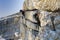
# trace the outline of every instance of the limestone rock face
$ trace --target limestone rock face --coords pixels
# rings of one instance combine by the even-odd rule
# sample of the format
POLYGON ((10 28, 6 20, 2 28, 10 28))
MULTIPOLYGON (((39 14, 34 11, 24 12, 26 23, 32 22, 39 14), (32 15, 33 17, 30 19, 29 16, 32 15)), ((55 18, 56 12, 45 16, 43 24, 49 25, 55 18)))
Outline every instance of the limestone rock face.
POLYGON ((60 35, 59 37, 60 33, 59 34, 58 30, 60 30, 60 29, 56 29, 59 28, 59 24, 60 26, 59 21, 56 20, 59 20, 60 20, 59 17, 60 19, 59 15, 60 17, 59 12, 53 13, 53 12, 41 11, 40 14, 39 19, 40 17, 41 25, 40 32, 41 30, 40 35, 40 40, 60 40, 60 35), (53 18, 53 22, 52 24, 52 20, 53 18), (54 28, 55 26, 55 30, 54 28), (51 19, 51 17, 52 17, 52 18, 51 19), (58 19, 56 19, 56 18, 57 18, 58 19), (57 21, 57 22, 56 23, 56 21, 57 21), (53 37, 53 35, 54 35, 54 36, 53 37))
POLYGON ((24 14, 23 16, 23 12, 18 13, 18 14, 6 17, 5 17, 1 19, 0 20, 0 36, 1 34, 2 38, 5 38, 7 40, 11 39, 14 40, 12 39, 17 40, 19 39, 24 40, 60 40, 60 13, 59 15, 60 12, 49 12, 41 10, 26 10, 25 9, 24 14), (40 23, 39 24, 39 22, 40 22, 40 23))
POLYGON ((37 9, 44 10, 48 10, 52 11, 60 9, 60 0, 25 0, 23 7, 24 10, 31 9, 37 9))
MULTIPOLYGON (((2 38, 4 38, 5 40, 10 40, 11 39, 11 40, 18 40, 20 36, 20 33, 22 33, 22 32, 24 33, 23 30, 24 29, 23 26, 20 24, 22 21, 21 19, 22 17, 21 13, 14 14, 6 17, 0 18, 0 34, 2 38), (20 32, 20 26, 22 26, 21 28, 22 30, 20 32), (22 31, 22 32, 21 32, 22 31)), ((24 35, 22 34, 22 35, 24 35)))
POLYGON ((6 17, 0 18, 0 32, 1 38, 0 39, 3 38, 5 38, 7 40, 60 40, 60 10, 57 9, 60 9, 60 0, 25 0, 23 7, 23 11, 22 9, 19 13, 12 15, 6 17), (48 9, 49 11, 47 11, 48 9), (52 11, 50 11, 50 10, 51 10, 52 11), (56 10, 58 11, 55 11, 56 10))
POLYGON ((56 12, 55 14, 54 12, 47 12, 47 11, 43 11, 44 10, 40 11, 39 9, 38 12, 37 11, 33 11, 33 13, 32 13, 32 11, 26 11, 25 14, 27 16, 26 18, 29 19, 29 20, 26 20, 27 29, 29 29, 29 31, 26 34, 29 34, 26 36, 27 39, 29 40, 60 40, 60 36, 59 37, 60 33, 59 30, 60 30, 59 28, 60 28, 59 26, 60 26, 60 22, 59 22, 60 21, 60 14, 59 14, 60 12, 56 12), (40 15, 38 16, 41 23, 40 23, 41 26, 36 26, 37 25, 31 22, 34 22, 38 20, 32 21, 33 17, 32 15, 36 14, 36 13, 40 15), (36 30, 38 28, 34 29, 35 27, 38 27, 40 29, 36 30), (32 19, 30 19, 30 17, 32 17, 32 19), (27 14, 27 12, 29 13, 27 14), (31 13, 33 14, 31 15, 31 13), (31 20, 29 21, 29 20, 31 20), (29 36, 29 35, 31 35, 29 36), (28 15, 29 14, 29 15, 28 15), (28 15, 28 16, 27 15, 28 15), (29 17, 29 18, 28 18, 29 17), (28 37, 28 38, 27 38, 28 37), (30 39, 29 39, 30 38, 30 39))

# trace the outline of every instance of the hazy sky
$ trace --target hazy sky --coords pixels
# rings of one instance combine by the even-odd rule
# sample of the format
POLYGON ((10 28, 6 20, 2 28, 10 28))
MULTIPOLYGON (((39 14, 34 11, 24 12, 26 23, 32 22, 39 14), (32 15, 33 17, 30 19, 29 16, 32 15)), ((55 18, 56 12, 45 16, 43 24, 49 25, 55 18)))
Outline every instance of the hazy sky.
POLYGON ((23 1, 25 0, 0 0, 0 18, 5 16, 13 14, 19 12, 20 9, 22 9, 23 1))

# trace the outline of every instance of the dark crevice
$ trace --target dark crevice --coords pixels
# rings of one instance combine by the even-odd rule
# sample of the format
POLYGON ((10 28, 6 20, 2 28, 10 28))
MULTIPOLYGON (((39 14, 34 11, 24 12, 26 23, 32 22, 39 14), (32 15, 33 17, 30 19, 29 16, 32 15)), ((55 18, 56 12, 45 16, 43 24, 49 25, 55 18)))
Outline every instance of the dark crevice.
POLYGON ((15 40, 13 39, 5 39, 8 40, 15 40))
POLYGON ((40 22, 38 14, 36 13, 37 14, 33 15, 35 19, 37 22, 38 26, 42 27, 41 26, 41 22, 40 22))
POLYGON ((25 18, 25 20, 26 20, 34 24, 38 24, 37 23, 25 18))
MULTIPOLYGON (((39 24, 41 24, 37 13, 33 15, 33 16, 37 22, 38 23, 33 22, 30 20, 25 18, 26 21, 27 20, 35 24, 36 24, 41 27, 41 25, 39 24)), ((25 11, 35 11, 39 9, 33 9, 31 10, 21 10, 19 11, 23 13, 21 14, 25 17, 25 11)))
POLYGON ((23 11, 35 11, 39 9, 33 9, 29 10, 30 9, 26 10, 23 11))
POLYGON ((33 9, 31 10, 20 10, 21 13, 22 11, 22 15, 25 16, 24 12, 25 13, 27 11, 35 11, 39 9, 33 9))
POLYGON ((39 31, 35 30, 32 30, 32 33, 35 37, 38 36, 39 31))
POLYGON ((7 19, 6 24, 8 24, 8 20, 7 19))
POLYGON ((51 17, 52 24, 53 28, 52 26, 53 31, 56 31, 54 23, 54 16, 51 17))
POLYGON ((47 12, 51 12, 55 13, 56 12, 60 12, 60 9, 58 9, 53 11, 51 10, 47 10, 47 12))
POLYGON ((31 10, 24 10, 27 11, 35 11, 39 9, 33 9, 31 10))

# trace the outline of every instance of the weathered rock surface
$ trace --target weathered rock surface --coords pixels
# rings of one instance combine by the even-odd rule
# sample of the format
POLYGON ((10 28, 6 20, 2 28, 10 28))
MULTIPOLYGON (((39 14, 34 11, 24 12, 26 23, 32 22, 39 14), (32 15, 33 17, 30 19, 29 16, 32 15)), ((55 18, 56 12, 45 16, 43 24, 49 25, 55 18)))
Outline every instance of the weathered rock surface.
POLYGON ((59 31, 60 29, 59 30, 60 22, 59 21, 60 21, 59 17, 60 18, 60 15, 59 12, 56 12, 54 13, 54 12, 40 11, 39 9, 38 12, 36 10, 35 11, 33 11, 33 14, 32 11, 26 11, 25 13, 26 13, 26 15, 27 17, 26 17, 28 19, 29 16, 29 19, 30 21, 27 20, 26 22, 27 28, 29 28, 30 30, 29 30, 30 32, 27 33, 28 35, 25 37, 28 38, 27 40, 60 40, 60 32, 59 31), (36 23, 35 26, 33 26, 34 23, 31 23, 31 22, 34 22, 38 20, 33 21, 30 19, 32 17, 32 19, 34 19, 34 17, 33 18, 34 14, 36 14, 36 13, 40 15, 38 15, 40 22, 42 23, 40 24, 41 26, 38 25, 36 26, 36 23), (38 27, 40 29, 36 30, 38 28, 34 29, 35 27, 38 27), (29 13, 27 14, 27 12, 29 13), (28 36, 29 34, 30 36, 28 36), (32 15, 31 14, 32 13, 32 15), (31 30, 31 29, 33 29, 31 30), (31 38, 29 39, 29 38, 31 38), (28 15, 29 14, 29 15, 28 15), (28 16, 27 16, 28 15, 28 16), (32 15, 33 15, 33 16, 32 15), (28 22, 27 21, 28 21, 28 22), (31 35, 32 35, 32 36, 31 35), (28 37, 27 36, 28 36, 28 37), (31 37, 30 37, 31 36, 31 37))
POLYGON ((60 14, 59 14, 60 12, 56 12, 54 13, 54 12, 47 12, 47 11, 42 11, 42 10, 34 10, 32 11, 32 10, 28 10, 24 12, 24 14, 25 16, 22 15, 22 12, 19 12, 18 14, 15 15, 9 16, 8 17, 5 17, 0 19, 0 35, 2 35, 3 38, 5 38, 5 39, 14 39, 14 40, 22 39, 22 40, 60 40, 60 31, 59 30, 60 30, 60 14), (38 23, 38 18, 39 18, 40 23, 38 23), (53 19, 52 18, 53 18, 53 19), (39 25, 40 24, 40 25, 39 25))
MULTIPOLYGON (((30 40, 60 40, 60 33, 59 30, 60 30, 60 14, 59 14, 60 12, 59 11, 60 11, 60 0, 25 0, 24 5, 23 5, 23 10, 32 10, 32 9, 38 9, 38 12, 36 11, 36 12, 34 11, 33 12, 35 12, 35 13, 33 13, 31 11, 27 13, 25 13, 26 16, 26 18, 30 20, 30 22, 28 21, 26 22, 27 27, 31 28, 31 29, 33 29, 33 30, 30 30, 30 33, 32 33, 32 34, 30 34, 31 37, 28 37, 31 38, 30 40), (40 22, 40 25, 38 26, 39 30, 33 29, 34 26, 33 26, 33 23, 31 23, 31 20, 32 22, 38 21, 37 20, 34 20, 34 19, 36 19, 36 17, 35 18, 33 17, 34 14, 38 14, 38 17, 40 22), (38 34, 36 34, 34 35, 34 33, 36 33, 36 31, 38 31, 38 34), (34 21, 32 21, 33 19, 34 21), (30 25, 32 25, 31 27, 30 25), (31 31, 33 31, 33 32, 31 32, 31 31), (36 37, 35 35, 37 35, 36 37), (33 33, 33 32, 35 32, 33 33), (30 27, 29 26, 30 26, 30 27), (32 27, 32 28, 31 28, 32 27), (35 30, 35 31, 34 30, 35 30), (33 35, 32 35, 33 34, 33 35), (32 36, 31 35, 32 35, 32 36), (32 38, 31 37, 32 37, 32 38)), ((35 26, 36 26, 36 23, 35 26)))
POLYGON ((23 7, 24 10, 30 9, 34 9, 47 10, 52 11, 60 9, 60 0, 25 0, 23 7))
POLYGON ((21 17, 20 13, 16 13, 18 14, 9 15, 11 16, 4 17, 0 19, 0 35, 3 35, 1 36, 7 40, 11 39, 15 39, 14 38, 17 40, 18 36, 20 32, 20 25, 19 20, 20 22, 20 15, 21 17), (16 37, 17 38, 15 38, 15 37, 16 37))
POLYGON ((18 39, 23 40, 60 40, 60 10, 58 10, 60 7, 60 0, 25 0, 24 5, 23 6, 24 10, 21 10, 19 13, 11 15, 6 17, 0 18, 0 32, 1 38, 0 39, 3 38, 4 39, 5 38, 7 40, 20 40, 18 39), (48 10, 48 11, 47 12, 47 10, 48 10), (51 10, 51 11, 50 12, 50 10, 51 10), (55 11, 56 10, 58 11, 55 11))

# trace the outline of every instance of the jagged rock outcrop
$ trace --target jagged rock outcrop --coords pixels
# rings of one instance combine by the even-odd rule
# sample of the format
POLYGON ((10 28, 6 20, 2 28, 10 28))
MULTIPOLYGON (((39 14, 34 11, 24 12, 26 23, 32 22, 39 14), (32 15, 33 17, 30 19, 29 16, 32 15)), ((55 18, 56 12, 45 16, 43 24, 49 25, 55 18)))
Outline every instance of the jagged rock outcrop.
POLYGON ((60 0, 25 0, 24 5, 23 6, 24 10, 31 9, 36 9, 45 10, 54 11, 60 9, 60 0))
POLYGON ((34 10, 34 11, 31 11, 31 10, 30 11, 25 11, 25 17, 26 17, 26 19, 28 19, 28 20, 26 20, 26 23, 25 24, 26 24, 28 30, 25 31, 28 31, 28 32, 25 33, 28 35, 26 36, 26 40, 60 40, 60 36, 59 36, 60 35, 60 32, 59 31, 60 29, 58 29, 60 24, 59 23, 60 23, 59 21, 60 21, 59 17, 60 18, 60 15, 59 12, 47 12, 47 11, 43 11, 43 10, 40 11, 40 10, 34 10), (36 15, 36 16, 38 16, 40 23, 39 23, 40 25, 38 25, 38 21, 37 21, 38 19, 36 20, 36 17, 34 17, 35 16, 35 14, 38 14, 38 15, 36 15), (34 23, 37 23, 37 24, 34 24, 34 23), (29 30, 29 31, 28 30, 29 30))
POLYGON ((0 35, 2 35, 2 39, 3 38, 7 40, 11 40, 9 39, 14 40, 12 39, 17 40, 18 40, 20 35, 20 23, 21 19, 20 21, 21 13, 20 12, 6 17, 0 18, 0 35))
POLYGON ((24 22, 25 26, 24 25, 25 29, 25 32, 21 32, 26 36, 22 36, 22 40, 60 40, 60 34, 59 29, 60 31, 59 26, 60 28, 60 21, 59 23, 60 19, 60 13, 59 15, 60 12, 51 12, 40 10, 32 9, 34 10, 27 10, 23 11, 24 15, 25 23, 24 22), (39 22, 40 22, 40 23, 39 24, 39 22))
POLYGON ((29 21, 25 23, 27 24, 27 27, 29 27, 30 26, 30 28, 31 28, 30 30, 30 32, 29 32, 30 34, 27 35, 30 35, 31 37, 28 37, 28 40, 60 40, 60 36, 59 35, 60 35, 60 32, 59 31, 60 29, 58 29, 60 27, 60 14, 59 13, 60 13, 60 2, 59 2, 60 0, 25 0, 24 5, 23 5, 23 10, 33 10, 33 9, 37 9, 38 11, 35 10, 35 11, 32 12, 32 11, 30 11, 31 12, 25 13, 26 16, 27 16, 27 18, 30 20, 30 22, 29 21), (34 23, 36 23, 37 20, 39 19, 40 22, 39 24, 40 24, 39 26, 36 26, 36 24, 34 26, 31 26, 31 25, 33 25, 34 23), (34 14, 37 14, 37 15, 35 15, 35 16, 37 16, 38 19, 36 20, 36 17, 35 18, 33 17, 34 16, 34 14), (38 30, 35 29, 33 29, 33 27, 35 28, 35 26, 38 27, 38 30), (38 34, 33 34, 33 33, 36 33, 36 30, 38 34), (33 24, 31 22, 34 22, 33 24), (32 21, 33 19, 34 21, 32 21), (36 37, 35 35, 37 35, 36 37), (31 38, 29 39, 29 38, 31 38), (36 13, 35 12, 36 12, 36 13), (34 19, 35 19, 35 20, 34 19), (32 27, 32 28, 31 28, 32 27), (32 30, 31 29, 32 29, 32 30), (35 30, 35 31, 34 31, 35 30), (33 32, 32 31, 33 31, 33 32), (32 35, 32 36, 31 35, 32 35))
POLYGON ((20 12, 16 14, 1 18, 0 21, 0 35, 2 35, 2 37, 8 40, 19 40, 17 39, 24 40, 60 40, 60 1, 59 3, 60 0, 25 0, 23 7, 23 10, 20 10, 20 12))
POLYGON ((60 30, 59 32, 60 28, 60 13, 59 15, 60 12, 50 12, 39 10, 34 9, 32 10, 28 10, 22 11, 19 13, 18 14, 6 17, 0 19, 0 26, 1 30, 0 28, 1 32, 0 30, 0 36, 1 34, 3 38, 8 39, 10 39, 14 40, 12 39, 16 40, 20 39, 25 40, 60 40, 60 30))

